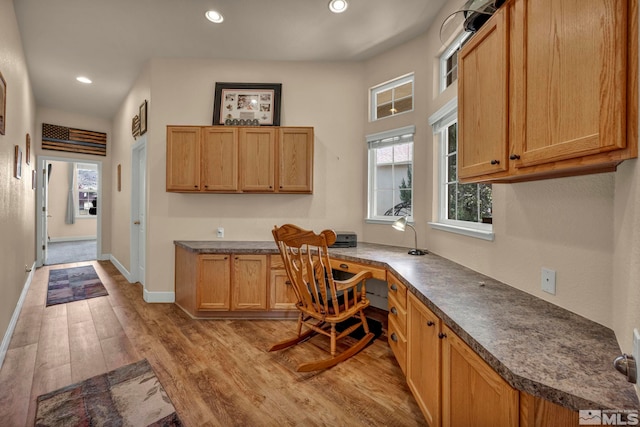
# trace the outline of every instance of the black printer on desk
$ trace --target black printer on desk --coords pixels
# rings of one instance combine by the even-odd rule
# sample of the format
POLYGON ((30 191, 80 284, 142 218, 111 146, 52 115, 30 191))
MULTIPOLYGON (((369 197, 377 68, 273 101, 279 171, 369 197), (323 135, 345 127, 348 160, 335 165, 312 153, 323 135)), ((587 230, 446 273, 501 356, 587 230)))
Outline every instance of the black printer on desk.
POLYGON ((357 237, 356 233, 347 231, 336 231, 337 238, 335 243, 329 247, 340 248, 353 247, 357 247, 357 237))

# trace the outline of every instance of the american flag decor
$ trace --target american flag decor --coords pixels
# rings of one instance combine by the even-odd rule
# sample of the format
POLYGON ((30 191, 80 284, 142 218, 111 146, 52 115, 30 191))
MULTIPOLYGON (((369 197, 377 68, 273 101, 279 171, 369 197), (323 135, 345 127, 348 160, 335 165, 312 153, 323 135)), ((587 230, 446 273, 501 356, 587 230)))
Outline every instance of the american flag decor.
POLYGON ((42 134, 42 149, 99 155, 106 156, 106 133, 71 128, 43 123, 42 134))

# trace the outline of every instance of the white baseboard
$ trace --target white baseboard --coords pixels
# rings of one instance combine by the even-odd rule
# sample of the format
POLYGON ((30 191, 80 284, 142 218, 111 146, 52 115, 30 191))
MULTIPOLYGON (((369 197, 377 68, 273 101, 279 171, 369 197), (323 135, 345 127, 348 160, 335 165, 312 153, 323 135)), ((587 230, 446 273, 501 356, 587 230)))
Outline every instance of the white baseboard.
POLYGON ((129 283, 133 283, 132 276, 130 272, 120 263, 116 257, 110 254, 109 255, 107 259, 110 260, 123 276, 127 279, 129 283))
POLYGON ((35 262, 31 265, 31 270, 25 282, 24 286, 11 319, 0 346, 0 368, 2 367, 10 342, 11 338, 16 326, 23 304, 32 281, 36 266, 35 262))
POLYGON ((175 292, 151 292, 144 289, 143 293, 143 297, 146 303, 175 303, 175 292))
POLYGON ((98 238, 94 235, 92 236, 80 236, 64 237, 60 237, 50 238, 49 241, 50 243, 61 242, 80 241, 91 240, 95 240, 98 238))

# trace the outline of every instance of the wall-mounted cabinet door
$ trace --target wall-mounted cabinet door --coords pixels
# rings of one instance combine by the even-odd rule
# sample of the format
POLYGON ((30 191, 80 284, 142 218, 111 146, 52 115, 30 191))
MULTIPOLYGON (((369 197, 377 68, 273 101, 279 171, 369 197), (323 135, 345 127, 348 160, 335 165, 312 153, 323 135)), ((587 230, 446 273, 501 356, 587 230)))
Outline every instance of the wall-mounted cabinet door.
POLYGON ((314 137, 313 128, 301 127, 297 128, 293 127, 279 128, 278 147, 278 191, 309 193, 313 191, 313 142, 314 137))
POLYGON ((232 310, 238 311, 251 310, 267 310, 267 255, 234 255, 233 264, 232 293, 232 310))
POLYGON ((209 255, 198 255, 198 277, 196 287, 196 310, 207 311, 228 311, 230 306, 231 273, 230 264, 230 255, 221 255, 209 254, 209 255))
POLYGON ((240 152, 240 178, 241 190, 245 192, 273 192, 275 183, 275 156, 276 132, 276 128, 257 127, 253 128, 241 128, 239 136, 240 152))
POLYGON ((238 190, 238 128, 217 126, 215 127, 204 127, 203 131, 201 149, 201 178, 202 186, 204 191, 234 191, 238 190))
POLYGON ((627 1, 592 1, 587 8, 583 2, 548 0, 517 0, 515 4, 511 38, 513 103, 512 152, 519 156, 516 167, 530 166, 626 148, 627 40, 627 1))
POLYGON ((200 151, 201 127, 193 126, 168 126, 167 131, 166 142, 167 146, 166 183, 166 191, 172 191, 189 192, 200 191, 200 151))

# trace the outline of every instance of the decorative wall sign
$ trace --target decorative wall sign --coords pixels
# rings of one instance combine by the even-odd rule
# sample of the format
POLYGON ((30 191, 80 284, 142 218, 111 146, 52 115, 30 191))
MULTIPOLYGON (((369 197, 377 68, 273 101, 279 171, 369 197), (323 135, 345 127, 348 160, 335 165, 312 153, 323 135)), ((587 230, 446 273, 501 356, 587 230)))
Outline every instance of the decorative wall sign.
POLYGON ((139 124, 140 133, 138 134, 142 135, 146 133, 147 131, 147 100, 145 100, 141 105, 139 109, 139 119, 140 125, 139 124))
POLYGON ((30 136, 28 132, 26 135, 26 152, 25 161, 28 166, 30 163, 31 147, 30 136))
POLYGON ((0 71, 0 134, 4 135, 6 128, 6 94, 7 86, 3 76, 0 71))
POLYGON ((121 164, 118 164, 117 167, 117 191, 120 192, 121 192, 121 164))
POLYGON ((43 123, 42 136, 42 149, 99 155, 106 156, 106 133, 71 128, 43 123))
POLYGON ((256 118, 261 126, 280 126, 280 115, 281 93, 282 84, 278 83, 267 84, 259 83, 235 83, 217 82, 215 88, 213 125, 223 125, 229 118, 233 123, 233 119, 248 121, 252 124, 256 118))
POLYGON ((140 122, 139 115, 135 115, 132 120, 132 134, 135 140, 139 135, 140 137, 140 122))
POLYGON ((22 173, 22 151, 19 145, 15 145, 15 149, 14 170, 14 177, 18 179, 21 179, 22 173))

